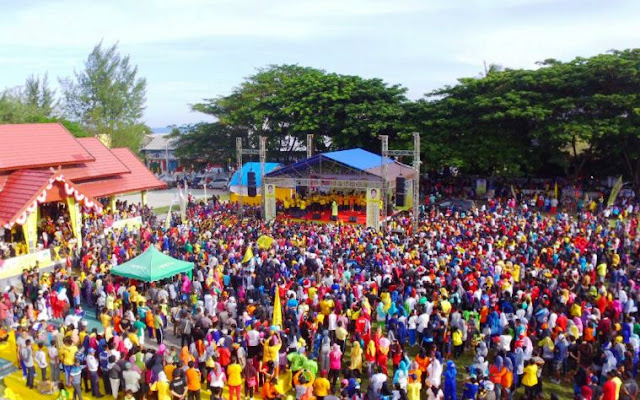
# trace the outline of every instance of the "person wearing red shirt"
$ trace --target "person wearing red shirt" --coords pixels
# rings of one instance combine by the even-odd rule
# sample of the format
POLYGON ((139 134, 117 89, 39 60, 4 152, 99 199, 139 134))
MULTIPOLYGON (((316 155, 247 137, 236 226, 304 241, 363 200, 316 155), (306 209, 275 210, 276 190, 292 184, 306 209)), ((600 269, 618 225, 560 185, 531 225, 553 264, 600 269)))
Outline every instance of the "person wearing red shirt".
POLYGON ((617 386, 613 379, 615 375, 614 371, 607 372, 607 380, 603 386, 602 390, 603 392, 603 396, 600 400, 617 400, 617 396, 616 394, 617 390, 617 386))

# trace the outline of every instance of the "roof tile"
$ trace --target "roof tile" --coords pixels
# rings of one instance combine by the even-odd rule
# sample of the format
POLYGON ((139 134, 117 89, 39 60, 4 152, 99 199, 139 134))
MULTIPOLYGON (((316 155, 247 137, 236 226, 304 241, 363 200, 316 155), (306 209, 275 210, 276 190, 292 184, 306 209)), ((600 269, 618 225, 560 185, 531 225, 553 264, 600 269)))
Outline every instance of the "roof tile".
POLYGON ((94 157, 86 151, 64 126, 58 123, 45 123, 43 124, 0 124, 0 171, 74 164, 94 161, 94 157))
POLYGON ((62 168, 63 175, 74 182, 123 174, 132 172, 97 138, 90 137, 88 138, 78 138, 77 140, 87 152, 88 152, 95 158, 95 162, 85 163, 62 168))
POLYGON ((131 172, 130 174, 123 174, 109 178, 80 183, 77 185, 80 190, 90 196, 96 198, 147 190, 166 188, 166 184, 158 179, 128 148, 116 148, 110 150, 122 163, 128 167, 131 172))

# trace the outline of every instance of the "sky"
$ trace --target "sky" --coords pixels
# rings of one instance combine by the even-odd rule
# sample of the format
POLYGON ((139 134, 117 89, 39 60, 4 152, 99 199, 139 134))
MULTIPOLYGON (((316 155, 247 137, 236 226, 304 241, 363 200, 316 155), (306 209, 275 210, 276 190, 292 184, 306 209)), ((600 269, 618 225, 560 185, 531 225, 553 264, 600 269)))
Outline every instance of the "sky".
POLYGON ((98 1, 74 0, 0 0, 0 89, 21 86, 28 75, 48 73, 51 82, 82 69, 87 56, 99 41, 109 45, 118 41, 121 53, 129 56, 147 82, 147 101, 144 120, 151 128, 207 120, 205 115, 190 111, 189 105, 210 98, 226 95, 259 68, 274 64, 299 64, 338 73, 381 79, 390 84, 399 84, 407 88, 409 98, 418 99, 428 92, 455 83, 457 78, 481 75, 484 63, 513 68, 536 68, 536 61, 552 58, 567 61, 579 56, 587 57, 615 49, 633 48, 640 46, 640 0, 194 0, 120 0, 98 1))

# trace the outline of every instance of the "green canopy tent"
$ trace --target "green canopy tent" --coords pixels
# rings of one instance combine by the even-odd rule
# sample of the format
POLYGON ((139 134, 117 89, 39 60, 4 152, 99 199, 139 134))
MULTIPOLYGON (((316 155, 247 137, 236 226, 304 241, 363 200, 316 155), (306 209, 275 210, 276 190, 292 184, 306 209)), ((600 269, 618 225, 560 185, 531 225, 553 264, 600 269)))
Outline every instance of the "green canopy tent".
POLYGON ((137 257, 131 260, 112 268, 111 273, 115 275, 147 282, 152 282, 157 281, 171 277, 181 273, 187 273, 191 279, 194 263, 183 261, 175 259, 157 250, 155 246, 150 246, 146 251, 137 257))

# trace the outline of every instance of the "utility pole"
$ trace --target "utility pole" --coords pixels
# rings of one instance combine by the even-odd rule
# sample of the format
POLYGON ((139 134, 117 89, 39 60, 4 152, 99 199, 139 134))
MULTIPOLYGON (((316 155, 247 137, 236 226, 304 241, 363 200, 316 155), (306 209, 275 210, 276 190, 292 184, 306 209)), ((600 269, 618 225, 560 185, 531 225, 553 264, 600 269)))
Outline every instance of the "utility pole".
POLYGON ((263 215, 262 213, 263 220, 266 213, 266 205, 265 196, 266 192, 265 188, 266 188, 265 184, 266 164, 266 146, 267 136, 259 136, 259 157, 261 172, 261 199, 262 207, 263 215))
MULTIPOLYGON (((413 150, 388 150, 388 138, 385 134, 379 136, 382 141, 382 148, 383 164, 382 168, 383 180, 383 187, 384 187, 388 179, 385 159, 389 156, 409 156, 413 157, 413 167, 415 176, 413 182, 413 203, 412 208, 413 214, 412 218, 413 226, 413 231, 416 232, 418 228, 419 217, 420 183, 419 185, 420 175, 420 136, 418 132, 414 132, 413 135, 414 141, 413 150)), ((386 217, 386 204, 384 213, 386 217)))
POLYGON ((388 147, 388 135, 379 135, 381 142, 381 161, 382 183, 382 209, 383 229, 386 229, 387 225, 386 223, 387 219, 388 199, 388 177, 387 162, 389 150, 388 147))
MULTIPOLYGON (((236 147, 237 169, 240 181, 239 183, 240 187, 239 198, 239 215, 243 215, 243 174, 242 168, 243 164, 242 157, 243 155, 258 155, 261 166, 261 172, 262 186, 264 186, 265 165, 266 155, 266 137, 262 136, 259 139, 259 150, 251 149, 243 149, 242 144, 242 137, 236 137, 236 147)), ((262 195, 263 205, 264 203, 264 192, 263 190, 262 195)))
POLYGON ((419 221, 419 213, 420 191, 420 166, 421 162, 420 155, 420 135, 417 131, 413 133, 414 141, 414 149, 413 164, 415 175, 413 185, 413 232, 416 233, 418 229, 419 221))
POLYGON ((239 185, 240 187, 238 197, 238 207, 239 205, 238 211, 240 216, 244 215, 243 214, 243 173, 242 169, 243 163, 242 156, 243 152, 242 147, 242 138, 237 136, 236 141, 236 152, 237 166, 237 170, 239 177, 239 185))

